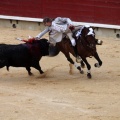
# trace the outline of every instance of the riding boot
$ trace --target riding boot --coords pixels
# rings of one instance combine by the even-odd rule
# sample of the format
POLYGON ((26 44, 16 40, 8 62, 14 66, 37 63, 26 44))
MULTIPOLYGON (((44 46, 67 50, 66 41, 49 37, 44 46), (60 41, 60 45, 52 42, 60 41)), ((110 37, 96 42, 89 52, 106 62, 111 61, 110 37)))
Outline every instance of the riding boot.
POLYGON ((73 47, 75 53, 76 61, 78 63, 80 63, 80 56, 78 55, 77 46, 76 45, 74 46, 73 47))

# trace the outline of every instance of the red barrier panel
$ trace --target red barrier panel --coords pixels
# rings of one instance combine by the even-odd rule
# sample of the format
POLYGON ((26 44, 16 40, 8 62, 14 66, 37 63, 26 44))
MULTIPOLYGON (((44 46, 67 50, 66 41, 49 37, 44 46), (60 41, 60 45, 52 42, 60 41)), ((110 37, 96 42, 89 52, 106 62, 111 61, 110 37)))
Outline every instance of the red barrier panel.
POLYGON ((70 0, 0 0, 0 14, 3 15, 15 16, 28 17, 39 18, 43 18, 47 16, 50 17, 54 18, 59 16, 64 17, 68 17, 75 21, 84 22, 98 23, 109 24, 120 25, 120 1, 118 0, 74 0, 76 1, 70 0))

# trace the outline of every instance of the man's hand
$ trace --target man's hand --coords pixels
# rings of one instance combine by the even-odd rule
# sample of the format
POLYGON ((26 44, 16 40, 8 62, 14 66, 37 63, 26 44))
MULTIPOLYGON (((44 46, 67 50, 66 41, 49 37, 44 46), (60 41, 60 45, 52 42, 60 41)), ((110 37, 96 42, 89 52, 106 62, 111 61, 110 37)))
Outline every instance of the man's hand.
POLYGON ((40 40, 40 38, 39 37, 35 37, 35 40, 40 40))
POLYGON ((72 31, 76 28, 72 25, 69 25, 69 29, 72 31))

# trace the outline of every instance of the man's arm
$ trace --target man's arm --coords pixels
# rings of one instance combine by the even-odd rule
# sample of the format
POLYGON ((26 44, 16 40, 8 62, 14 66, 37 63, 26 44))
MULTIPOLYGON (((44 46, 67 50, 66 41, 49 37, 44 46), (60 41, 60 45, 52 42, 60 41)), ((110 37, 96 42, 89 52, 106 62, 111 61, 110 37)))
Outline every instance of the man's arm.
POLYGON ((49 31, 49 27, 47 27, 47 28, 36 36, 37 39, 39 39, 45 34, 49 31))
POLYGON ((67 22, 68 25, 73 25, 72 21, 68 18, 64 18, 58 17, 53 21, 57 22, 61 22, 59 21, 66 22, 67 22))

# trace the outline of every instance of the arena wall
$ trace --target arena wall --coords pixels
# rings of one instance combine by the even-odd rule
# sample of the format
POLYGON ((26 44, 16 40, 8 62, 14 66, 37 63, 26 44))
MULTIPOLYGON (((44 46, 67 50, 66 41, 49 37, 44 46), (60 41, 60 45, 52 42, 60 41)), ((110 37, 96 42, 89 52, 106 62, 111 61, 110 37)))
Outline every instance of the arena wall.
POLYGON ((88 24, 96 28, 95 30, 97 35, 99 36, 116 37, 120 38, 120 17, 119 13, 120 9, 120 1, 116 0, 77 0, 73 2, 73 0, 3 0, 5 1, 0 1, 0 26, 5 27, 12 27, 18 29, 23 29, 40 30, 44 29, 44 27, 42 23, 42 18, 46 17, 47 16, 53 18, 57 17, 58 16, 71 18, 74 21, 78 21, 74 23, 78 25, 83 25, 88 24))
POLYGON ((0 0, 0 15, 13 16, 17 16, 35 18, 43 18, 47 16, 53 18, 60 16, 63 17, 68 17, 72 19, 74 21, 84 22, 93 23, 107 24, 116 25, 120 25, 120 14, 119 16, 120 8, 120 1, 118 0, 74 0, 76 1, 70 0, 0 0))
MULTIPOLYGON (((45 28, 42 22, 42 19, 24 18, 26 17, 23 18, 19 17, 20 18, 16 17, 11 16, 13 17, 8 16, 8 18, 6 15, 4 19, 3 15, 0 20, 0 27, 3 27, 17 29, 25 29, 34 30, 38 30, 42 31, 45 28)), ((89 25, 95 28, 95 32, 97 37, 109 37, 107 38, 111 37, 117 39, 115 38, 119 38, 120 40, 120 26, 114 25, 99 24, 87 23, 78 22, 74 22, 74 25, 89 25)))

